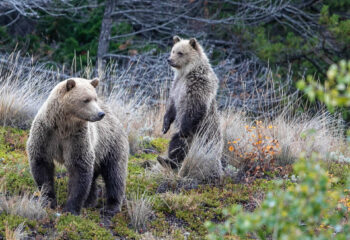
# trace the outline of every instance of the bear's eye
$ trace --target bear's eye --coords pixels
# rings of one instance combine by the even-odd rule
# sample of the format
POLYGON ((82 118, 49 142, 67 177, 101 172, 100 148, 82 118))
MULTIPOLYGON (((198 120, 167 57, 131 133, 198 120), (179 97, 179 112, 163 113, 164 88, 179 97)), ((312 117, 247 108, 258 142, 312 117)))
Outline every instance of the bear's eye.
POLYGON ((86 99, 82 102, 87 103, 91 102, 90 101, 90 99, 86 99))
POLYGON ((178 52, 179 57, 180 56, 183 56, 183 53, 182 52, 178 52))

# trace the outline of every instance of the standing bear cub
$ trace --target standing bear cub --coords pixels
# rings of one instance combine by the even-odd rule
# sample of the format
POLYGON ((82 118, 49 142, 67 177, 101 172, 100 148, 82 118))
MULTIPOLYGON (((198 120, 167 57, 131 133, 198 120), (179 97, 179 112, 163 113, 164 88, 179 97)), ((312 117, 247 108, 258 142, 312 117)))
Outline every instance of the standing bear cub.
POLYGON ((106 187, 107 204, 102 213, 108 215, 112 215, 120 211, 125 192, 125 184, 127 172, 127 165, 129 148, 126 134, 117 118, 102 101, 98 100, 95 88, 99 83, 98 79, 90 80, 78 78, 71 78, 60 83, 52 90, 47 100, 40 109, 33 122, 27 144, 27 150, 32 174, 38 187, 50 202, 52 208, 56 207, 56 200, 54 188, 54 175, 55 171, 54 160, 63 164, 67 169, 69 178, 68 187, 68 199, 64 210, 75 214, 79 214, 82 206, 94 206, 97 197, 96 178, 101 174, 106 187))
POLYGON ((177 35, 173 39, 174 42, 168 62, 173 69, 175 74, 171 89, 166 112, 163 123, 163 134, 167 132, 174 121, 177 131, 172 137, 169 145, 168 158, 158 157, 158 161, 163 165, 169 166, 174 169, 178 168, 183 161, 191 146, 192 141, 195 134, 206 137, 218 142, 222 142, 222 137, 220 125, 220 119, 217 112, 216 96, 218 85, 218 80, 209 62, 207 57, 200 44, 193 38, 189 40, 181 39, 177 35))

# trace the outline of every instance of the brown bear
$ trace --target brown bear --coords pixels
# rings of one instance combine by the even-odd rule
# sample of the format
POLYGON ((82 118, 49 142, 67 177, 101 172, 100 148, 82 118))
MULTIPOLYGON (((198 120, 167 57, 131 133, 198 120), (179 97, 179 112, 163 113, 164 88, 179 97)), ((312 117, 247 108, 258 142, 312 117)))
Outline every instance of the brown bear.
POLYGON ((56 207, 56 199, 54 189, 54 175, 55 169, 54 160, 63 164, 67 169, 69 178, 68 189, 68 199, 64 210, 75 214, 79 214, 82 206, 94 206, 97 198, 95 179, 101 174, 106 187, 107 204, 102 213, 107 215, 113 215, 121 209, 121 205, 124 198, 127 172, 127 165, 129 149, 127 136, 115 114, 109 110, 108 106, 98 99, 95 88, 99 83, 98 79, 90 80, 78 78, 72 78, 61 82, 52 90, 48 98, 37 114, 32 124, 27 145, 27 150, 32 174, 37 185, 50 202, 52 208, 56 207))
POLYGON ((191 146, 194 135, 206 135, 205 137, 212 139, 216 138, 215 141, 222 142, 222 136, 219 116, 217 112, 216 96, 218 85, 218 80, 213 70, 203 49, 196 39, 193 38, 189 40, 181 39, 176 35, 173 39, 174 42, 168 62, 174 71, 174 78, 171 89, 163 124, 163 134, 167 132, 174 121, 177 131, 172 137, 169 146, 168 157, 158 157, 158 161, 163 165, 167 165, 176 170, 183 161, 191 146))

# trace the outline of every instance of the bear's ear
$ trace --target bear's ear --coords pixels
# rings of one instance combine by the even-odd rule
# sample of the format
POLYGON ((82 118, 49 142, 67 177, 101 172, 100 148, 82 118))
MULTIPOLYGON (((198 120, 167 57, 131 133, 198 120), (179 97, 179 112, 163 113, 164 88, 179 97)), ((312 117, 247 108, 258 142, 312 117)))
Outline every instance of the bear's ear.
POLYGON ((198 43, 196 39, 195 38, 191 38, 189 41, 190 45, 196 50, 198 50, 198 43))
POLYGON ((66 84, 66 88, 67 92, 71 90, 71 89, 75 87, 76 83, 73 79, 68 79, 66 84))
POLYGON ((95 78, 91 81, 91 85, 95 88, 97 87, 99 83, 99 79, 97 78, 95 78))
POLYGON ((175 44, 181 40, 181 38, 180 37, 176 35, 176 36, 173 37, 173 44, 175 44))

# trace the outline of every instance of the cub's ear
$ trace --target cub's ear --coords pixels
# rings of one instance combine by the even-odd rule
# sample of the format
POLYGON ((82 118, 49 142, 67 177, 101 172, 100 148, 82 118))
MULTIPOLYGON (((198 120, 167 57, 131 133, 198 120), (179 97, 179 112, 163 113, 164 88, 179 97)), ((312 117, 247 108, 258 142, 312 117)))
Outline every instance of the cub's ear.
POLYGON ((198 50, 198 43, 196 39, 195 38, 191 38, 189 41, 190 45, 196 50, 198 50))
POLYGON ((175 44, 181 40, 181 38, 180 37, 176 35, 176 36, 173 37, 173 44, 175 44))
POLYGON ((69 91, 76 86, 76 82, 72 79, 68 79, 66 84, 66 88, 67 92, 69 91))
POLYGON ((99 83, 99 79, 97 78, 95 78, 91 81, 91 85, 95 88, 97 87, 99 83))

